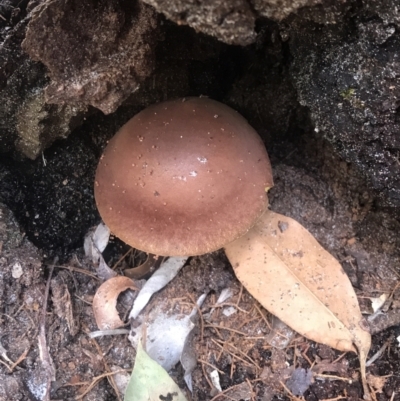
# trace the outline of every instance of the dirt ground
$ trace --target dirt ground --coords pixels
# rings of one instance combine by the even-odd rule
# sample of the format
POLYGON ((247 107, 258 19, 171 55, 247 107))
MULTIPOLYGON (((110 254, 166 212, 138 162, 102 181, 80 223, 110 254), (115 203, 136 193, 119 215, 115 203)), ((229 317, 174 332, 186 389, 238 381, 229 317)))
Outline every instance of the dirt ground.
MULTIPOLYGON (((51 387, 51 400, 114 400, 123 398, 114 387, 124 374, 115 375, 114 383, 107 374, 113 370, 131 372, 135 353, 126 335, 110 336, 90 340, 88 333, 97 329, 91 304, 100 282, 92 265, 84 256, 82 248, 83 232, 67 239, 78 244, 67 252, 56 246, 53 252, 50 247, 51 237, 41 216, 31 218, 33 203, 25 202, 26 216, 36 230, 28 229, 30 238, 43 238, 44 245, 40 251, 31 243, 7 207, 2 205, 0 232, 1 254, 1 329, 0 400, 41 400, 46 388, 49 372, 43 366, 39 345, 45 289, 54 256, 60 257, 54 266, 45 318, 45 336, 55 375, 51 387)), ((187 265, 171 283, 154 298, 147 311, 161 299, 172 310, 187 311, 193 308, 194 300, 204 292, 209 294, 201 310, 203 316, 207 314, 224 288, 232 289, 234 295, 214 311, 208 319, 199 320, 195 342, 198 362, 193 374, 193 393, 185 392, 190 400, 297 400, 285 387, 295 368, 311 369, 313 378, 304 395, 305 400, 362 399, 362 392, 356 355, 340 353, 295 334, 284 349, 272 347, 281 337, 274 333, 274 320, 239 284, 223 251, 190 259, 187 265), (215 369, 219 372, 222 392, 217 394, 210 381, 209 372, 215 369), (222 309, 233 305, 236 312, 226 317, 222 309)), ((276 185, 270 194, 271 208, 297 219, 315 235, 322 245, 340 260, 355 287, 364 313, 371 314, 370 297, 377 297, 384 293, 391 297, 381 316, 370 323, 373 336, 372 356, 385 345, 384 351, 367 371, 375 381, 376 400, 399 400, 400 379, 399 375, 400 351, 396 338, 399 334, 398 243, 399 223, 374 204, 374 196, 365 186, 352 167, 334 157, 329 145, 313 134, 284 142, 276 142, 270 150, 276 185)), ((83 135, 80 131, 46 152, 46 168, 40 160, 23 164, 23 168, 44 187, 54 185, 53 201, 47 203, 50 211, 61 200, 67 205, 73 204, 74 180, 81 184, 80 197, 88 196, 93 224, 99 221, 92 204, 91 183, 97 159, 85 153, 85 146, 94 146, 90 136, 98 126, 90 120, 83 135), (67 154, 75 155, 74 165, 86 167, 85 173, 69 172, 65 164, 67 154)), ((127 247, 114 238, 104 253, 111 267, 126 251, 127 247)), ((2 171, 7 190, 15 189, 9 177, 11 162, 2 171)), ((185 390, 182 367, 177 366, 172 375, 185 390)), ((118 265, 117 271, 122 274, 129 261, 125 260, 118 265)), ((97 142, 100 150, 106 140, 101 140, 97 142)), ((53 237, 56 245, 62 233, 53 237)))

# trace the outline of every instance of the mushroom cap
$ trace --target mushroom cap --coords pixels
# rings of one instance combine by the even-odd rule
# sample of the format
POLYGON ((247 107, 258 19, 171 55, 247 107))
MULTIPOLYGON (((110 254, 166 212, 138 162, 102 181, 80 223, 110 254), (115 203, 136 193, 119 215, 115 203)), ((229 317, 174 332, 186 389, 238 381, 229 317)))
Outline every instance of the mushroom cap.
POLYGON ((251 228, 268 206, 266 190, 273 186, 271 166, 265 147, 260 137, 244 118, 228 106, 213 100, 203 97, 173 100, 148 107, 129 120, 108 143, 97 169, 95 183, 95 200, 101 216, 114 234, 132 247, 154 254, 168 256, 199 255, 219 249, 243 235, 251 228))

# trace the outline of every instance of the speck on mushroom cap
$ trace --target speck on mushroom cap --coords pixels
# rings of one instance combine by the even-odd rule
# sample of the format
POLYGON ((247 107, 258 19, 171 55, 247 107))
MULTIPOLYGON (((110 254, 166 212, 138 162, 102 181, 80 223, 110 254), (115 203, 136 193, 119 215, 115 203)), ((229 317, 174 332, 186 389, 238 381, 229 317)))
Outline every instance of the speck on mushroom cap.
POLYGON ((244 118, 228 106, 207 98, 190 98, 164 102, 151 106, 140 112, 125 124, 109 142, 97 168, 95 186, 95 198, 100 215, 114 234, 133 247, 156 255, 198 255, 216 250, 246 233, 264 211, 268 202, 265 190, 273 186, 270 162, 262 140, 244 118))

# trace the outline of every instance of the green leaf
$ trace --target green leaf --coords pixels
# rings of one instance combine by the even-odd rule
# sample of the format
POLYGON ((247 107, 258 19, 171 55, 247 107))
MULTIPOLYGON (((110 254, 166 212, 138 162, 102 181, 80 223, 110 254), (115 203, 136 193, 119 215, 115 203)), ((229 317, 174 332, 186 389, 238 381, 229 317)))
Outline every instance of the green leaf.
POLYGON ((133 371, 125 394, 124 401, 158 401, 162 400, 169 401, 187 401, 187 400, 179 388, 164 369, 159 364, 149 357, 142 347, 141 342, 139 342, 133 371))

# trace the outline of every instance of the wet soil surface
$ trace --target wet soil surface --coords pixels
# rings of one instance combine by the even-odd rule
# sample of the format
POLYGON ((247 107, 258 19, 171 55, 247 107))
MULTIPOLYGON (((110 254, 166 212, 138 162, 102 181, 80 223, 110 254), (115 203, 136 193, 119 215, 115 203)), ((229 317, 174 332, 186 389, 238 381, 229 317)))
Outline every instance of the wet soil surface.
MULTIPOLYGON (((45 329, 45 336, 54 371, 51 392, 51 400, 112 400, 123 399, 116 388, 132 369, 135 353, 126 335, 110 336, 90 340, 88 333, 97 329, 91 304, 100 282, 92 265, 82 254, 83 237, 89 228, 100 221, 93 202, 92 183, 97 161, 109 135, 128 119, 133 109, 121 110, 117 118, 95 116, 66 140, 57 143, 35 162, 4 159, 1 164, 1 196, 3 203, 0 224, 0 295, 1 303, 0 326, 0 400, 42 400, 50 373, 43 366, 39 343, 41 324, 45 329), (42 312, 50 267, 55 256, 59 258, 54 267, 44 322, 42 312), (112 370, 126 371, 109 377, 112 370)), ((392 297, 382 313, 386 320, 370 322, 373 338, 371 357, 386 344, 385 352, 367 369, 375 386, 377 400, 398 400, 400 352, 396 338, 400 333, 398 322, 400 291, 397 287, 399 259, 399 223, 376 204, 374 197, 352 167, 335 157, 329 145, 312 133, 284 141, 272 141, 270 149, 276 185, 270 193, 271 209, 297 219, 341 262, 355 288, 364 312, 372 313, 369 297, 377 297, 384 293, 392 297)), ((156 296, 148 308, 161 300, 171 301, 171 309, 190 310, 195 299, 205 292, 209 294, 201 310, 204 316, 210 311, 224 287, 234 292, 226 305, 215 309, 211 316, 199 323, 195 341, 198 363, 193 373, 193 393, 186 392, 189 400, 295 400, 296 396, 286 391, 296 367, 312 371, 312 381, 307 383, 304 398, 311 401, 343 398, 353 400, 362 399, 357 356, 350 354, 345 355, 295 334, 283 350, 271 346, 274 336, 271 329, 275 321, 239 284, 223 251, 191 259, 175 279, 156 296), (208 377, 212 370, 218 370, 223 393, 218 394, 208 377), (233 305, 235 312, 227 317, 223 310, 233 305)), ((112 266, 127 249, 114 239, 105 253, 112 266)), ((185 389, 182 367, 178 366, 170 374, 185 389)), ((124 260, 117 270, 120 274, 128 263, 124 260)))

